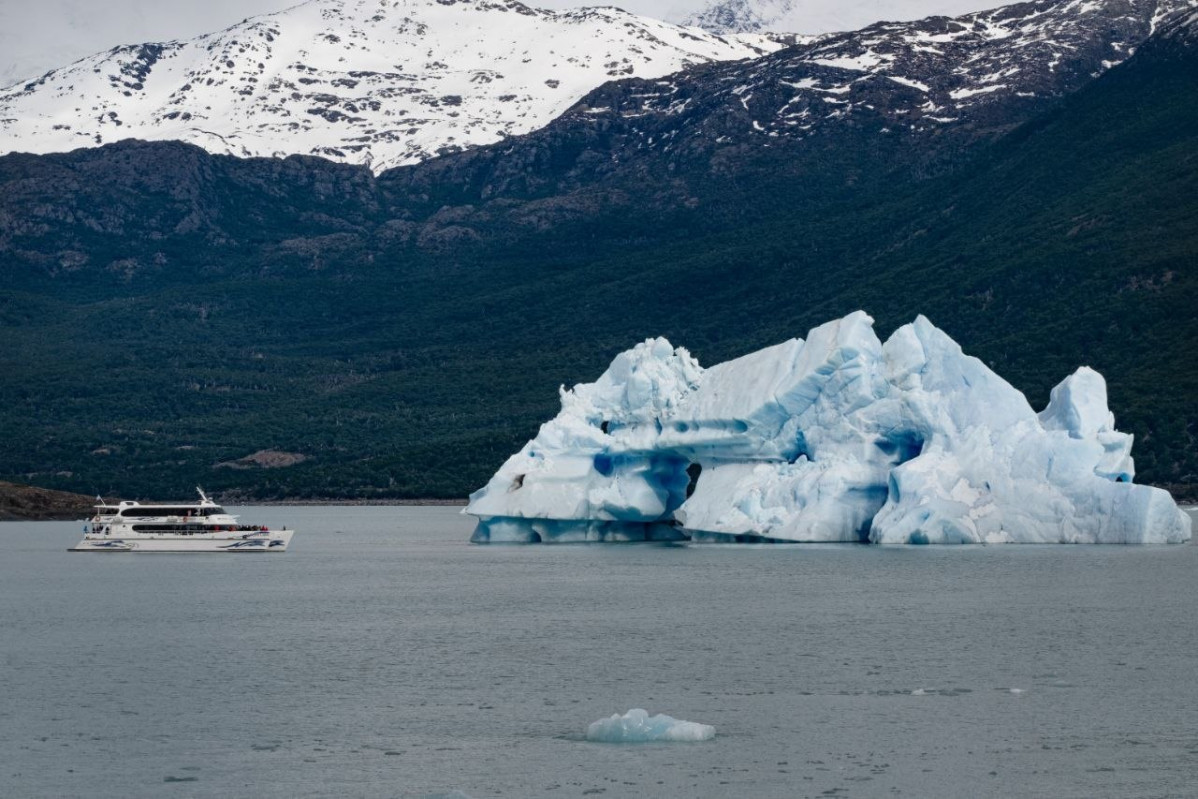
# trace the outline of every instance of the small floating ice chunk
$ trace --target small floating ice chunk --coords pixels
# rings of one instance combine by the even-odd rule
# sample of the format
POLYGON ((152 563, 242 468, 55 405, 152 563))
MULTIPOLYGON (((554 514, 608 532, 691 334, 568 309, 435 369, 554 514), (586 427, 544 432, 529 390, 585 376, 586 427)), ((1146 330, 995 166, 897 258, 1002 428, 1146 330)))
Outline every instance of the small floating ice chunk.
POLYGON ((911 691, 911 696, 923 696, 927 694, 927 690, 920 688, 916 689, 911 691))
POLYGON ((1024 693, 1025 689, 1013 687, 1008 690, 1012 694, 1018 695, 1024 693))
POLYGON ((622 716, 618 714, 594 722, 588 726, 586 737, 589 741, 612 743, 634 743, 668 741, 702 741, 714 738, 715 728, 709 725, 676 719, 664 714, 650 716, 645 709, 633 708, 622 716))

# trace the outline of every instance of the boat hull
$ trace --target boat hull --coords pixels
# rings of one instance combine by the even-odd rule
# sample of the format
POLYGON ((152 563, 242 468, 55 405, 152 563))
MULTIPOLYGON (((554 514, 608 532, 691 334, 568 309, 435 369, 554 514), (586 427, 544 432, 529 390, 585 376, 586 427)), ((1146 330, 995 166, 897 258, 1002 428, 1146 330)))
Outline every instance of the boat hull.
POLYGON ((67 550, 71 552, 88 552, 181 553, 280 553, 286 551, 294 534, 293 530, 281 530, 242 535, 232 534, 158 535, 94 536, 88 535, 77 545, 67 550))

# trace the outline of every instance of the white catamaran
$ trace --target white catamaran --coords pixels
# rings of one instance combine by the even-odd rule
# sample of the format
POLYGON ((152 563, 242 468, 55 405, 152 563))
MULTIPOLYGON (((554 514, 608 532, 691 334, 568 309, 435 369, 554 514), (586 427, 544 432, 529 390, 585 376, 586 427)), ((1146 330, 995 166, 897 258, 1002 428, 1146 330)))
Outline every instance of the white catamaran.
POLYGON ((272 530, 263 526, 238 524, 237 516, 229 514, 197 488, 200 498, 199 503, 165 504, 144 504, 128 501, 113 505, 102 502, 96 506, 96 513, 85 527, 83 541, 68 550, 74 552, 148 552, 161 553, 222 552, 238 553, 251 552, 285 552, 294 533, 293 529, 272 530))

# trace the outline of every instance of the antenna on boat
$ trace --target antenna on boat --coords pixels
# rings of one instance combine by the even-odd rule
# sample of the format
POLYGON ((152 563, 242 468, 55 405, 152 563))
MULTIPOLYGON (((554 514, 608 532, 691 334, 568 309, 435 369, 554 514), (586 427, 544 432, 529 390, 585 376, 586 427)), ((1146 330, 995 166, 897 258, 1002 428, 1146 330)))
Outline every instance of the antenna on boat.
POLYGON ((201 488, 202 487, 196 486, 196 489, 200 496, 203 504, 209 504, 212 502, 201 488))

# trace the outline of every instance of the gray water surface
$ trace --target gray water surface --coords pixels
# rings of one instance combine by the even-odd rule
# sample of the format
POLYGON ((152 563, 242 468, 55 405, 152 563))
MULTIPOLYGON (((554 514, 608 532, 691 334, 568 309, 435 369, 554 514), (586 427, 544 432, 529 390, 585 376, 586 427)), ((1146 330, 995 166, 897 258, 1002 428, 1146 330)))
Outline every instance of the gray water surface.
POLYGON ((244 521, 298 529, 291 551, 280 556, 69 554, 81 524, 3 523, 0 531, 0 797, 422 797, 466 794, 470 797, 1190 797, 1198 795, 1198 636, 1194 619, 1198 547, 934 547, 659 545, 471 546, 471 521, 447 507, 273 507, 241 509, 244 521), (696 744, 604 745, 582 739, 588 723, 634 706, 716 726, 715 740, 696 744))

